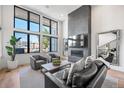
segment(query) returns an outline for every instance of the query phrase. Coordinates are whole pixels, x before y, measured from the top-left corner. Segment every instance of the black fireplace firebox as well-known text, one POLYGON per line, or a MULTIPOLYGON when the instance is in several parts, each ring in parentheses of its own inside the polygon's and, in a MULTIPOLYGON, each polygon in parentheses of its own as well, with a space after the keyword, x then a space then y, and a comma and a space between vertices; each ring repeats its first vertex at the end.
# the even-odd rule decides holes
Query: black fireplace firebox
POLYGON ((83 50, 71 50, 71 56, 83 57, 83 50))

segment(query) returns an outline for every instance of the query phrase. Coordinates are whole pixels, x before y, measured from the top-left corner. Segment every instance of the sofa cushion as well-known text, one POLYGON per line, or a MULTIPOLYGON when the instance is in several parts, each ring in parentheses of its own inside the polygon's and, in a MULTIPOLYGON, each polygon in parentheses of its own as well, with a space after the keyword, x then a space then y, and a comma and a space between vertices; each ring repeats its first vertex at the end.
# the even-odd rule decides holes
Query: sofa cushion
POLYGON ((39 57, 41 56, 37 55, 32 56, 36 59, 34 60, 39 60, 41 58, 39 57))
POLYGON ((78 87, 78 88, 82 87, 86 87, 87 85, 97 72, 98 70, 98 69, 95 63, 92 63, 90 67, 86 68, 86 69, 79 72, 74 73, 72 80, 72 87, 78 87))
POLYGON ((83 70, 85 66, 84 59, 83 57, 82 60, 81 58, 78 62, 71 64, 71 65, 68 75, 66 85, 70 86, 72 83, 72 77, 75 72, 83 70))
POLYGON ((36 63, 46 63, 46 61, 42 60, 37 60, 36 63))

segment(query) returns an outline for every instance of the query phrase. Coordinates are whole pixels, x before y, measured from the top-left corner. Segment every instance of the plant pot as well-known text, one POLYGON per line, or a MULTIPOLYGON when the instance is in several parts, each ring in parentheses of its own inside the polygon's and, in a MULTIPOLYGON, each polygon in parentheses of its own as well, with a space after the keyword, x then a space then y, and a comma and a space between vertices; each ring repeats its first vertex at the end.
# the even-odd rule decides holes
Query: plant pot
POLYGON ((18 64, 18 61, 7 61, 8 69, 13 69, 17 68, 18 64))

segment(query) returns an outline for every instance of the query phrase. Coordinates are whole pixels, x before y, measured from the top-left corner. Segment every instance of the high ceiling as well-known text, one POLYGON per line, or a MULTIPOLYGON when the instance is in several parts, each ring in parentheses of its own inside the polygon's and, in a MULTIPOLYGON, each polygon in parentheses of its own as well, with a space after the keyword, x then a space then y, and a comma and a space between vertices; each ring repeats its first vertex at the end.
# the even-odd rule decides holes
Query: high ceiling
POLYGON ((34 10, 36 10, 45 14, 56 19, 63 21, 65 20, 68 14, 77 9, 82 5, 27 5, 25 6, 34 10))

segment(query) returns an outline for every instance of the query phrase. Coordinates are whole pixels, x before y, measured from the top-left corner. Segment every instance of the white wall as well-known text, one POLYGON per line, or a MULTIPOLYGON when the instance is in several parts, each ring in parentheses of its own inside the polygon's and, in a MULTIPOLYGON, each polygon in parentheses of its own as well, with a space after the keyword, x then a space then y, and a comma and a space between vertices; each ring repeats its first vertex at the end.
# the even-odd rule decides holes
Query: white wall
MULTIPOLYGON (((14 32, 13 25, 14 11, 14 7, 15 6, 11 5, 4 6, 6 5, 2 6, 2 37, 3 35, 2 40, 2 62, 0 64, 0 68, 8 67, 7 66, 7 60, 9 60, 9 56, 7 55, 5 47, 7 44, 7 43, 12 35, 13 35, 13 30, 14 32)), ((20 54, 16 55, 16 60, 18 60, 19 65, 21 64, 25 64, 30 62, 30 58, 29 60, 30 55, 33 55, 29 53, 30 54, 20 54)), ((61 45, 62 41, 60 38, 63 37, 60 35, 64 34, 61 32, 63 31, 62 26, 63 25, 62 22, 59 22, 59 26, 58 30, 60 31, 58 38, 59 38, 59 45, 57 46, 62 47, 61 45)), ((58 52, 61 56, 61 51, 63 50, 60 50, 60 47, 58 52)), ((40 13, 38 13, 42 16, 41 17, 44 15, 40 13)), ((42 18, 41 20, 41 25, 42 23, 42 18)), ((33 9, 32 11, 34 12, 33 9)), ((37 13, 36 10, 35 12, 37 13)), ((41 38, 42 40, 42 35, 41 38)), ((39 54, 41 53, 36 53, 39 54)), ((34 54, 36 54, 35 52, 34 54)), ((41 47, 42 49, 42 46, 41 47)))
POLYGON ((57 40, 59 40, 58 45, 58 51, 60 56, 62 57, 63 55, 63 30, 64 32, 63 27, 63 22, 61 22, 57 23, 59 24, 59 30, 58 35, 59 39, 57 40))
MULTIPOLYGON (((2 40, 2 36, 1 33, 2 35, 1 29, 0 30, 0 66, 2 64, 1 60, 2 52, 2 42, 1 44, 2 40)), ((1 10, 2 6, 0 4, 0 28, 1 28, 1 10)), ((0 68, 1 70, 1 66, 0 68)))
POLYGON ((13 17, 14 13, 13 10, 13 6, 7 5, 6 6, 2 6, 2 62, 1 66, 2 68, 7 66, 7 62, 6 64, 7 60, 8 58, 9 60, 9 58, 6 52, 5 46, 6 46, 8 41, 9 41, 10 38, 13 33, 13 17))
POLYGON ((91 38, 92 42, 91 40, 92 52, 91 50, 92 55, 96 55, 96 42, 97 44, 96 40, 97 42, 96 37, 97 33, 102 32, 113 30, 117 29, 121 29, 122 30, 121 33, 120 48, 120 65, 123 66, 124 66, 124 56, 123 58, 124 52, 124 6, 116 6, 108 5, 110 6, 105 5, 107 6, 92 6, 92 16, 91 20, 92 19, 91 23, 92 27, 92 40, 91 38))
POLYGON ((68 16, 63 22, 63 38, 68 38, 68 16))

